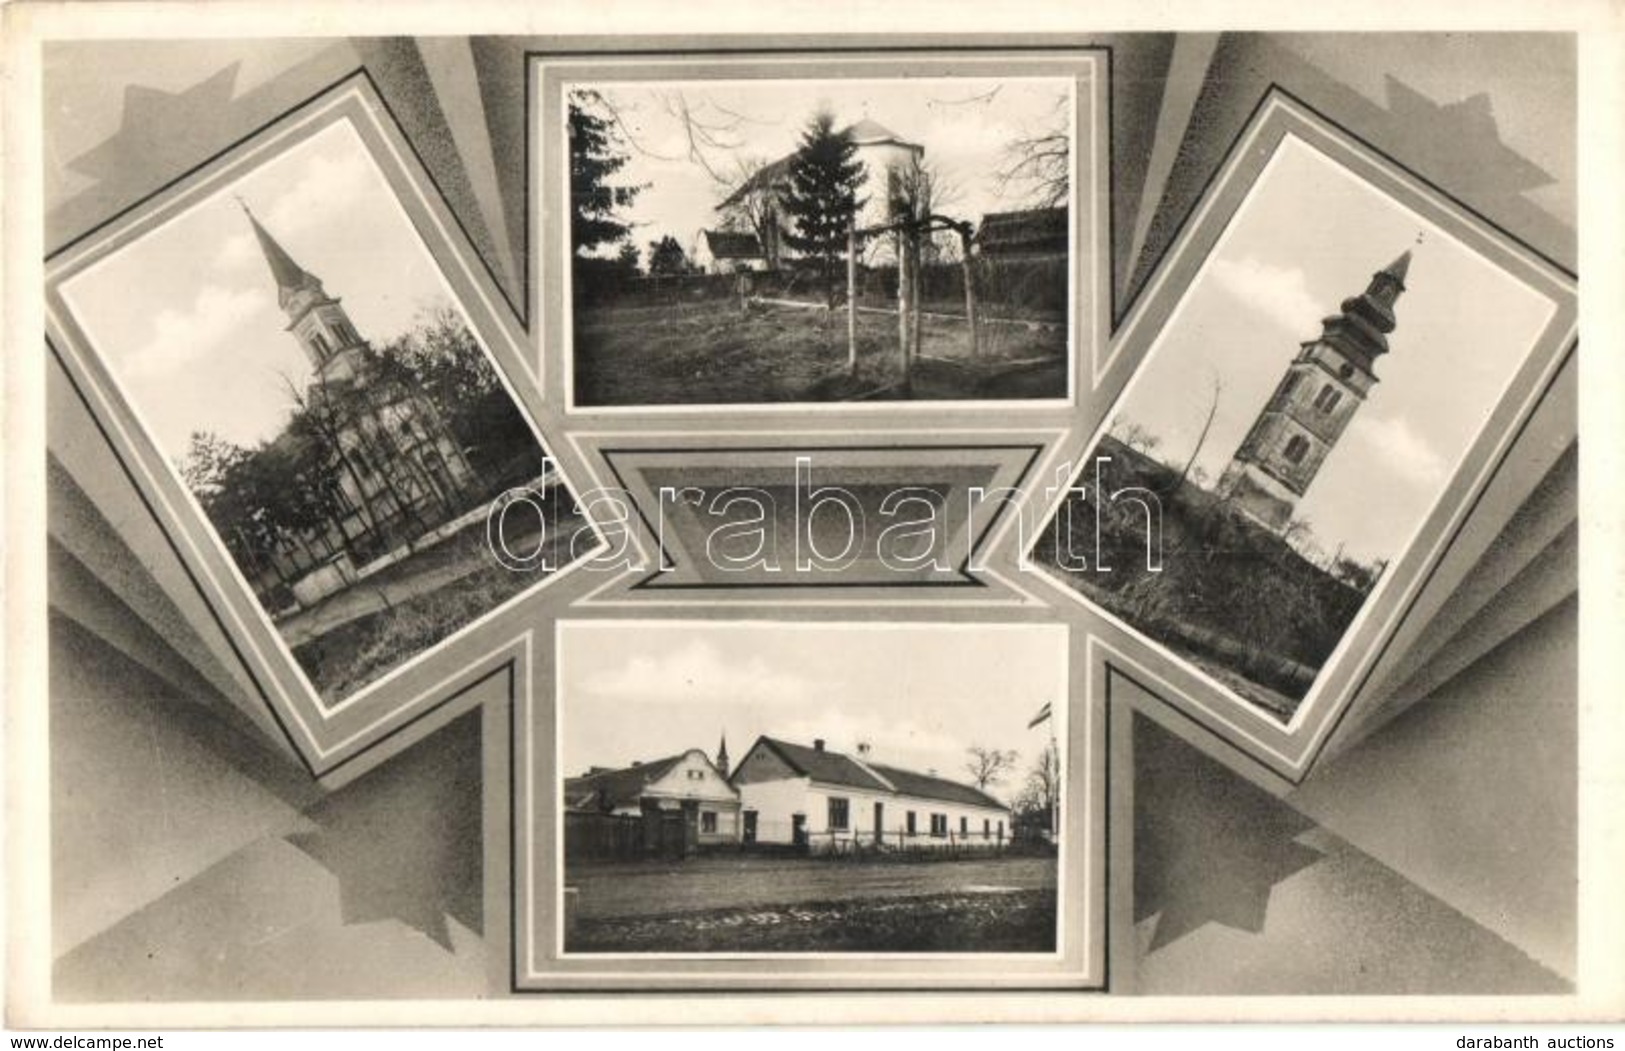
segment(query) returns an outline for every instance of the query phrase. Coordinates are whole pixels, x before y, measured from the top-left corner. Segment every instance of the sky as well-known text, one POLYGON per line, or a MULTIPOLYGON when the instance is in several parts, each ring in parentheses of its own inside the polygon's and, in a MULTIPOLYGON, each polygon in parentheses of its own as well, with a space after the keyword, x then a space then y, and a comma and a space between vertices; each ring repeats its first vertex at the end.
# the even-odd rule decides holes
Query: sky
POLYGON ((1268 166, 1154 346, 1112 417, 1112 430, 1134 421, 1162 439, 1156 456, 1181 466, 1195 448, 1218 381, 1223 385, 1213 426, 1196 462, 1213 486, 1303 342, 1319 337, 1322 317, 1337 313, 1342 299, 1364 292, 1373 274, 1409 249, 1413 254, 1404 292, 1395 304, 1397 327, 1374 368, 1379 380, 1298 504, 1298 516, 1309 522, 1316 546, 1367 562, 1396 556, 1421 523, 1555 308, 1552 302, 1299 140, 1289 137, 1268 166))
POLYGON ((808 745, 822 737, 833 750, 851 753, 860 740, 872 743, 872 760, 966 782, 966 749, 972 745, 1018 751, 1017 773, 989 791, 1009 800, 1050 739, 1051 725, 1026 726, 1047 701, 1062 710, 1067 697, 1065 628, 1058 626, 1000 625, 635 624, 598 623, 565 625, 560 642, 560 756, 564 773, 576 776, 591 766, 620 767, 697 747, 713 758, 724 733, 733 763, 740 761, 759 734, 808 745))
POLYGON ((423 310, 452 300, 435 264, 352 126, 340 121, 284 152, 171 221, 97 263, 64 285, 63 296, 168 458, 180 459, 194 430, 213 431, 239 444, 254 444, 279 432, 290 406, 282 375, 303 387, 312 369, 276 303, 276 285, 236 197, 240 196, 295 261, 322 281, 328 293, 341 299, 359 333, 377 346, 407 330, 423 310))
POLYGON ((669 101, 680 95, 701 124, 730 125, 724 147, 707 152, 712 167, 722 176, 735 177, 741 158, 772 162, 794 151, 809 120, 820 107, 828 106, 840 128, 867 117, 924 149, 924 161, 939 173, 940 185, 951 188, 944 211, 977 222, 983 214, 1026 206, 1019 196, 999 197, 994 174, 1006 143, 1047 130, 1071 112, 1072 81, 1064 77, 994 78, 944 77, 878 81, 846 79, 638 84, 589 84, 614 105, 633 140, 630 159, 614 181, 626 185, 648 184, 626 214, 639 225, 633 237, 645 254, 649 242, 670 234, 688 251, 699 230, 719 225, 715 207, 727 192, 702 166, 689 158, 684 123, 670 112, 669 101))

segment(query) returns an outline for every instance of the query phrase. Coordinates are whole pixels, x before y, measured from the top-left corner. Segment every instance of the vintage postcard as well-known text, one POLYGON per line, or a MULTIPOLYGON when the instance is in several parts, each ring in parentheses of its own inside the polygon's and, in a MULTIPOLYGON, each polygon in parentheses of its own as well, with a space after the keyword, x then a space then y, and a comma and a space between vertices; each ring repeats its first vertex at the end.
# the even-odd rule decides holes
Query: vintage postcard
POLYGON ((1462 10, 1403 33, 1368 11, 1284 12, 1282 29, 1169 25, 1105 32, 1100 11, 865 5, 863 18, 789 3, 690 13, 643 4, 547 9, 18 3, 6 7, 7 1026, 71 1030, 258 1026, 839 1025, 1330 1019, 1588 1023, 1622 1018, 1619 765, 1625 731, 1610 693, 1618 599, 1618 287, 1619 15, 1603 4, 1508 19, 1462 10))

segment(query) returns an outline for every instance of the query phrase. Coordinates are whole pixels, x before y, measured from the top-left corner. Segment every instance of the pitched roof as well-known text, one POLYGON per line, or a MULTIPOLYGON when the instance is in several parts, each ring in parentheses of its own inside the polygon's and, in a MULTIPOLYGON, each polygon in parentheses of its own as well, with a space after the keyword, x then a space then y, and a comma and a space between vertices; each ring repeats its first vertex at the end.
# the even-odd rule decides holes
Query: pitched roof
POLYGON ((576 809, 614 809, 628 805, 636 805, 647 785, 665 776, 688 752, 619 769, 601 770, 596 769, 585 776, 565 779, 564 800, 566 807, 576 809))
POLYGON ((922 774, 887 765, 870 763, 869 766, 892 783, 900 794, 980 806, 1009 809, 1005 804, 973 786, 931 775, 922 774))
MULTIPOLYGON (((762 188, 770 186, 786 178, 795 155, 794 151, 757 170, 717 206, 717 210, 726 210, 748 194, 762 188)), ((884 143, 895 143, 915 149, 922 149, 916 144, 910 143, 895 132, 866 117, 838 132, 850 136, 856 145, 868 145, 884 143)))
POLYGON ((721 259, 763 258, 762 247, 755 233, 749 232, 718 230, 705 230, 701 232, 705 238, 713 257, 721 259))
POLYGON ((1051 250, 1065 250, 1068 244, 1069 222, 1069 210, 1065 207, 986 213, 974 238, 986 251, 1005 252, 1051 250))
POLYGON ((797 773, 824 783, 881 791, 887 790, 888 786, 853 759, 841 753, 809 747, 763 736, 759 741, 775 752, 797 773))
POLYGON ((933 775, 923 774, 897 767, 857 760, 839 752, 800 745, 763 736, 759 742, 772 750, 798 774, 823 783, 877 791, 894 791, 898 794, 961 804, 1008 809, 1004 803, 971 786, 933 775))
POLYGON ((890 142, 913 146, 894 132, 870 118, 865 117, 848 127, 845 131, 857 145, 890 142))

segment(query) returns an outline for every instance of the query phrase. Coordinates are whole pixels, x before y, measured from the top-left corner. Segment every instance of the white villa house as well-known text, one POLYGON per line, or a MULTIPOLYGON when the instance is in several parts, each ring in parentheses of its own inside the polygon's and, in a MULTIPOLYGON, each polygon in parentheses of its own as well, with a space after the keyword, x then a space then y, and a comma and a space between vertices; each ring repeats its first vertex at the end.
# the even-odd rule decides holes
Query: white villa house
MULTIPOLYGON (((859 229, 869 229, 891 223, 893 203, 903 183, 924 157, 924 146, 908 141, 867 116, 843 129, 856 147, 855 157, 864 165, 865 179, 857 195, 865 202, 855 220, 859 229)), ((776 268, 790 253, 782 238, 787 225, 782 202, 788 191, 793 152, 764 166, 730 194, 716 209, 731 229, 753 232, 766 268, 776 268)))
POLYGON ((884 844, 917 849, 956 846, 998 847, 1010 842, 1012 813, 1005 804, 971 785, 870 761, 862 745, 857 757, 830 750, 820 738, 810 747, 763 736, 757 739, 728 780, 738 792, 742 820, 741 841, 745 844, 780 844, 801 846, 817 853, 854 845, 884 844))
POLYGON ((718 757, 724 769, 714 765, 701 749, 693 748, 674 756, 615 769, 593 767, 581 776, 565 779, 563 800, 566 811, 641 817, 657 825, 663 820, 681 819, 688 847, 738 843, 741 837, 740 794, 726 779, 726 745, 718 757))
POLYGON ((716 274, 736 273, 740 271, 761 271, 767 269, 767 260, 757 235, 753 232, 725 230, 701 230, 696 237, 690 257, 692 264, 702 272, 716 274))

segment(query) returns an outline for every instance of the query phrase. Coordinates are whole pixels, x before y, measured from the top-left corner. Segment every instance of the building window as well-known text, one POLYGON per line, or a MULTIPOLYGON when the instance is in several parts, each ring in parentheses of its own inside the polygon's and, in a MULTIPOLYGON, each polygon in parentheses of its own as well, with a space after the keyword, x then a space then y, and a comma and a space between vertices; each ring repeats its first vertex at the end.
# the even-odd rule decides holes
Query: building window
POLYGON ((1005 833, 1003 820, 1001 819, 998 823, 997 827, 998 839, 1002 842, 1004 838, 1004 833, 1005 833))
POLYGON ((1324 386, 1315 399, 1314 406, 1323 413, 1329 413, 1337 405, 1341 398, 1341 392, 1329 384, 1324 386))
POLYGON ((946 837, 948 833, 948 818, 946 814, 938 814, 934 813, 930 815, 930 834, 934 837, 946 837))
POLYGON ((991 824, 990 819, 984 817, 982 834, 984 839, 988 839, 991 838, 991 824))
POLYGON ((311 342, 317 351, 320 358, 324 360, 329 356, 330 349, 323 336, 320 332, 313 332, 311 335, 311 342))
POLYGON ((913 836, 917 834, 917 823, 916 812, 912 811, 906 811, 906 835, 913 836))
POLYGON ((828 828, 832 831, 843 831, 849 829, 849 807, 847 799, 833 797, 828 800, 828 828))
POLYGON ((968 817, 962 815, 960 819, 959 828, 959 833, 961 837, 968 836, 968 817))
POLYGON ((689 780, 704 780, 704 774, 701 769, 689 769, 686 773, 689 780))
POLYGON ((1289 438, 1282 453, 1288 461, 1293 464, 1301 463, 1309 448, 1309 442, 1301 435, 1294 435, 1289 438))
POLYGON ((1278 396, 1278 404, 1283 404, 1290 399, 1299 385, 1303 377, 1302 372, 1290 372, 1282 384, 1278 396))
POLYGON ((713 811, 702 811, 700 815, 700 832, 708 834, 713 834, 717 832, 718 825, 717 814, 713 811))

